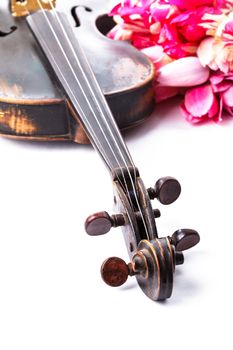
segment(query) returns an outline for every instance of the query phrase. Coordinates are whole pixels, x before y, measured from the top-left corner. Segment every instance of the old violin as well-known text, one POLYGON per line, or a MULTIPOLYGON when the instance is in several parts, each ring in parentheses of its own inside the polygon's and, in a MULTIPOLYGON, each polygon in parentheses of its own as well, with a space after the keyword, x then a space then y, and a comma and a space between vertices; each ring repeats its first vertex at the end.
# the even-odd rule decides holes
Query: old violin
MULTIPOLYGON (((0 0, 0 50, 1 54, 0 77, 0 134, 13 138, 51 141, 56 140, 72 140, 79 143, 86 143, 87 139, 78 117, 70 107, 59 87, 49 74, 39 53, 33 37, 26 24, 25 17, 29 12, 40 8, 36 0, 12 0, 10 5, 8 0, 0 0)), ((84 49, 119 127, 123 129, 131 127, 140 123, 152 113, 154 106, 154 98, 152 85, 153 79, 153 66, 147 58, 128 44, 121 42, 113 42, 104 35, 113 25, 112 19, 106 15, 107 11, 107 1, 81 1, 67 0, 58 2, 57 9, 66 13, 70 24, 84 49)), ((42 0, 42 4, 45 8, 49 8, 49 1, 42 0)))
MULTIPOLYGON (((65 11, 61 12, 56 10, 54 1, 50 0, 46 1, 37 0, 33 1, 12 1, 12 13, 26 16, 26 20, 36 40, 34 44, 31 36, 27 33, 25 38, 30 38, 30 43, 34 48, 33 54, 41 59, 41 66, 51 81, 56 81, 55 85, 57 90, 63 98, 61 103, 70 111, 71 117, 78 117, 91 142, 108 168, 113 183, 115 214, 111 216, 106 212, 99 212, 88 217, 85 224, 86 231, 89 235, 96 236, 107 233, 113 227, 121 226, 125 240, 130 259, 128 264, 121 259, 116 257, 109 258, 102 264, 101 273, 104 281, 111 286, 119 286, 126 282, 128 276, 135 276, 141 288, 146 295, 153 300, 163 300, 171 296, 173 287, 173 277, 176 265, 184 263, 183 251, 192 247, 199 242, 200 238, 196 231, 189 229, 181 229, 167 237, 158 237, 155 219, 160 216, 160 212, 152 207, 151 200, 158 199, 162 204, 167 205, 173 203, 180 195, 181 187, 178 181, 171 177, 160 178, 153 188, 146 189, 140 177, 139 170, 135 165, 123 139, 99 84, 98 72, 93 72, 92 64, 85 55, 84 50, 79 43, 78 36, 73 29, 65 11)), ((41 113, 45 119, 48 105, 40 104, 41 113)), ((126 104, 130 104, 129 95, 123 98, 126 104)), ((122 52, 124 46, 120 46, 115 50, 122 52)), ((90 20, 89 29, 94 30, 90 20)), ((73 14, 78 8, 73 5, 73 14)), ((36 85, 37 75, 34 76, 34 84, 36 85)), ((103 50, 105 50, 104 45, 106 39, 103 38, 103 50)), ((27 26, 23 23, 23 32, 27 26)), ((91 13, 89 5, 87 12, 91 13)), ((25 19, 20 18, 20 24, 25 19)), ((122 64, 123 71, 127 70, 122 64)), ((16 33, 16 29, 10 29, 16 33)), ((139 61, 143 60, 141 55, 139 61)), ((17 105, 13 108, 17 110, 17 105)), ((52 117, 48 113, 48 118, 52 117)))

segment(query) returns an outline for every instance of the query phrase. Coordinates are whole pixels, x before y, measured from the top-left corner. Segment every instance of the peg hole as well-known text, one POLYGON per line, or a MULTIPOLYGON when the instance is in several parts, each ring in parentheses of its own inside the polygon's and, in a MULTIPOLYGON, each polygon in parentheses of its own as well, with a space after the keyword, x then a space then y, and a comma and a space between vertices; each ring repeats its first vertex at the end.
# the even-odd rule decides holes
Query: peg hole
POLYGON ((132 242, 130 242, 129 249, 131 253, 134 251, 134 246, 132 242))

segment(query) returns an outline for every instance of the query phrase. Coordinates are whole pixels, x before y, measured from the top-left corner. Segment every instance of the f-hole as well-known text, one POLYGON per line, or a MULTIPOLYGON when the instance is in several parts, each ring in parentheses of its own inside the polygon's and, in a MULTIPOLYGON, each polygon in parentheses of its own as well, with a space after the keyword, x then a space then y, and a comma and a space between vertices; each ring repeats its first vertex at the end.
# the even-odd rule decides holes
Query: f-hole
POLYGON ((17 30, 17 27, 15 26, 13 26, 9 29, 12 29, 8 32, 4 32, 0 30, 0 37, 5 37, 11 34, 16 30, 17 30))
POLYGON ((74 19, 76 26, 76 27, 80 27, 81 24, 79 18, 77 14, 77 8, 82 8, 87 12, 92 12, 92 9, 86 6, 82 5, 77 5, 79 6, 74 6, 71 10, 71 14, 74 19))

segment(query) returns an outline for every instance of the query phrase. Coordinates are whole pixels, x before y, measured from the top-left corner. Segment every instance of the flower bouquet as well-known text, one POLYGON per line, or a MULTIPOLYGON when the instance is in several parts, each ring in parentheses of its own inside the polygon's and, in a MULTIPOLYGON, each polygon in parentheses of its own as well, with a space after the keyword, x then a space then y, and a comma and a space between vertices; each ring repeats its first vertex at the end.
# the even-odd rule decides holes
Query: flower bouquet
POLYGON ((146 54, 153 62, 156 69, 154 88, 157 102, 182 93, 184 97, 181 108, 188 121, 192 123, 198 123, 212 119, 217 122, 221 122, 224 116, 233 116, 233 1, 223 0, 124 0, 114 7, 110 13, 114 18, 116 25, 108 35, 111 39, 128 40, 137 48, 146 54))

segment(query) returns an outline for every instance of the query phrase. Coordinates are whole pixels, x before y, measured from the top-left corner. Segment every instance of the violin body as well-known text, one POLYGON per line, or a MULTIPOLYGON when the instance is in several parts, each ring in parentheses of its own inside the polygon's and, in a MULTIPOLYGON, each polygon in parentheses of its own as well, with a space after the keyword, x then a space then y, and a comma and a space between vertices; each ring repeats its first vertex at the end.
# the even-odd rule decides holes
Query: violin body
MULTIPOLYGON (((38 49, 38 46, 25 21, 25 17, 13 17, 9 5, 9 0, 1 0, 0 11, 0 134, 9 137, 46 141, 59 140, 72 140, 79 143, 87 143, 88 139, 77 115, 70 105, 56 81, 52 72, 50 74, 43 56, 38 49)), ((125 42, 112 41, 104 35, 113 26, 113 20, 106 15, 108 9, 104 0, 85 1, 85 6, 77 0, 57 1, 57 9, 65 12, 72 27, 88 59, 118 125, 122 129, 137 125, 150 115, 154 108, 153 79, 154 72, 152 63, 141 53, 125 42)))

